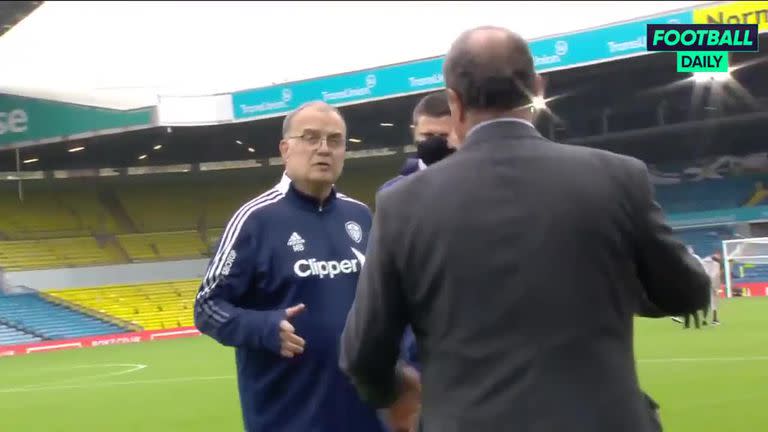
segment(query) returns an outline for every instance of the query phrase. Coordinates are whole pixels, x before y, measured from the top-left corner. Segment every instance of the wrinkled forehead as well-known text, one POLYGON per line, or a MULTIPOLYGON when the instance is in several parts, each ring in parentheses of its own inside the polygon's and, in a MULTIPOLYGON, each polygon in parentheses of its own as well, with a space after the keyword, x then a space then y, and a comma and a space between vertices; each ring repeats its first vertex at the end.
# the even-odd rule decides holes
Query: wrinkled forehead
POLYGON ((447 136, 452 132, 453 128, 450 116, 437 117, 421 116, 417 120, 414 130, 415 133, 421 135, 425 134, 432 135, 442 135, 447 136))
POLYGON ((301 135, 305 133, 318 133, 330 136, 333 135, 346 135, 346 125, 344 121, 338 113, 330 109, 323 107, 307 107, 295 115, 290 124, 289 132, 291 136, 301 135))

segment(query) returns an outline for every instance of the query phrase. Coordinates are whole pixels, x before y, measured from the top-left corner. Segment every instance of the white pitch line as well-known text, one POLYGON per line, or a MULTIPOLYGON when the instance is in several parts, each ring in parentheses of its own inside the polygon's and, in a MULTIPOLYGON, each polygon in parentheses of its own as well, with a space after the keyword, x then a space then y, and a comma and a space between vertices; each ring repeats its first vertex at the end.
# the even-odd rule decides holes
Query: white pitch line
POLYGON ((60 390, 79 389, 101 387, 108 387, 126 385, 149 384, 155 384, 179 382, 184 382, 205 381, 231 379, 235 378, 234 374, 225 376, 190 377, 160 379, 148 380, 142 380, 119 382, 103 382, 81 385, 58 386, 38 387, 28 387, 4 389, 0 389, 0 393, 11 393, 56 390, 60 390))
MULTIPOLYGON (((237 378, 233 375, 225 375, 221 376, 185 377, 145 380, 141 380, 117 382, 102 382, 79 385, 55 386, 41 386, 4 389, 0 389, 0 394, 5 393, 14 393, 39 391, 80 389, 129 385, 179 383, 203 381, 227 380, 237 378)), ((756 356, 754 357, 713 357, 691 358, 675 358, 639 359, 638 362, 655 363, 705 362, 757 361, 768 361, 768 356, 756 356)), ((122 374, 135 371, 140 369, 134 369, 132 370, 118 372, 122 374)))
POLYGON ((18 388, 27 388, 48 387, 52 385, 58 385, 79 380, 95 378, 103 378, 123 375, 141 370, 147 368, 147 365, 141 364, 95 364, 93 365, 82 365, 66 367, 47 368, 42 370, 47 372, 52 371, 67 371, 79 369, 88 369, 111 368, 119 367, 127 369, 123 370, 93 375, 89 375, 58 380, 42 384, 36 384, 24 385, 18 388))
POLYGON ((114 367, 126 368, 126 369, 113 372, 67 378, 49 381, 45 383, 30 384, 22 385, 19 387, 8 389, 4 389, 4 391, 33 389, 40 388, 47 388, 53 386, 59 386, 63 384, 80 381, 87 379, 113 377, 135 372, 146 368, 148 365, 140 364, 95 364, 91 365, 83 365, 47 368, 40 369, 35 372, 68 371, 83 369, 116 368, 114 367))

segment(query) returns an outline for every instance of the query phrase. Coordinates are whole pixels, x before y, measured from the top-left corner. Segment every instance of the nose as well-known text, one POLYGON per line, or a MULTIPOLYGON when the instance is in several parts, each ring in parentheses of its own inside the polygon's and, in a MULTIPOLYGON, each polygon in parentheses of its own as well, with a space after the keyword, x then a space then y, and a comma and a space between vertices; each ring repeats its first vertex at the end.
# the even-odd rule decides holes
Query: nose
POLYGON ((330 148, 328 145, 327 137, 326 139, 325 137, 321 139, 319 144, 317 148, 317 152, 320 153, 325 154, 329 154, 330 152, 330 148))

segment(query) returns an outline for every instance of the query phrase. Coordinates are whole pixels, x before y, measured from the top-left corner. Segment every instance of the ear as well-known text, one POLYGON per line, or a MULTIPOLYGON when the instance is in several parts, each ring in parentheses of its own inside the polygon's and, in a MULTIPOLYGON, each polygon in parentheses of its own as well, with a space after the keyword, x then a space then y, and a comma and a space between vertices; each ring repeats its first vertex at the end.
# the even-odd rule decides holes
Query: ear
POLYGON ((290 146, 287 140, 284 139, 280 141, 279 148, 280 153, 284 163, 286 161, 289 155, 289 148, 290 146))
POLYGON ((463 122, 465 115, 464 109, 462 104, 461 99, 457 93, 453 90, 449 88, 450 89, 446 89, 446 93, 453 123, 456 124, 463 122))

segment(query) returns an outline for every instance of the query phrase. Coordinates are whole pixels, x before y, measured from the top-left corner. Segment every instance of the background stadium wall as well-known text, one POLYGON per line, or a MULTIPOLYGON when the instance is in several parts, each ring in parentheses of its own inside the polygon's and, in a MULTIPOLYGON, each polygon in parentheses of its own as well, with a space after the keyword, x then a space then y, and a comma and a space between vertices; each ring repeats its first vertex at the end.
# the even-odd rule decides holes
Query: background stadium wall
POLYGON ((201 279, 208 263, 208 258, 204 259, 164 262, 131 264, 95 267, 65 268, 29 271, 7 272, 6 277, 10 285, 19 285, 41 290, 92 287, 119 284, 147 283, 162 280, 201 279))

